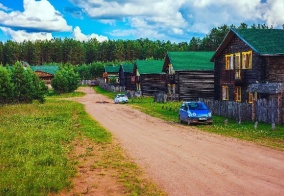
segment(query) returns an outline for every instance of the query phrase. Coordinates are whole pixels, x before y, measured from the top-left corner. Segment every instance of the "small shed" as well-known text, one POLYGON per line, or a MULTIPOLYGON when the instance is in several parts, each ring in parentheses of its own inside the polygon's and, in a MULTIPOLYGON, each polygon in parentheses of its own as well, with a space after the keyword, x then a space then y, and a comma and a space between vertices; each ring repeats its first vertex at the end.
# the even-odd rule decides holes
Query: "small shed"
POLYGON ((120 67, 119 72, 119 76, 120 86, 124 88, 125 90, 129 90, 134 91, 136 86, 135 85, 135 79, 134 68, 134 64, 121 64, 120 67))
POLYGON ((210 60, 214 53, 213 51, 205 52, 199 51, 197 52, 194 51, 190 52, 167 52, 166 56, 164 61, 163 70, 166 74, 166 80, 167 90, 168 94, 178 94, 179 100, 195 100, 199 98, 205 98, 209 99, 214 98, 214 63, 210 62, 210 60))
POLYGON ((135 76, 136 90, 142 92, 142 95, 151 96, 160 91, 164 91, 166 90, 165 81, 165 73, 162 72, 163 65, 164 61, 160 60, 137 60, 134 64, 134 72, 135 76))
POLYGON ((44 65, 40 66, 30 66, 31 69, 37 74, 40 79, 44 80, 46 84, 50 84, 52 79, 59 68, 58 66, 50 65, 44 65))

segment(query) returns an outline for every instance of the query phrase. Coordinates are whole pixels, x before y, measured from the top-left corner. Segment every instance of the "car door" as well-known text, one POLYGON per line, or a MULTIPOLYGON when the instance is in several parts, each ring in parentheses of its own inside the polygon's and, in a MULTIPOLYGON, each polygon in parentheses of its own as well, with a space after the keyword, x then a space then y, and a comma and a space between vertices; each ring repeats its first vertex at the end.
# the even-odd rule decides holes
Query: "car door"
POLYGON ((180 108, 180 116, 183 121, 186 121, 188 116, 188 108, 186 103, 183 103, 181 107, 180 108))

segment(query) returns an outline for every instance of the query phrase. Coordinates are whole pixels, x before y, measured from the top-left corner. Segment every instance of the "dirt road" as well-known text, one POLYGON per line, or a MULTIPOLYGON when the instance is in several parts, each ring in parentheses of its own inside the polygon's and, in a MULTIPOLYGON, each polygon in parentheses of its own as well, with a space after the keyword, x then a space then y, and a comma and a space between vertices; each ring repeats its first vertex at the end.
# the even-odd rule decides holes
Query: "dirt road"
POLYGON ((86 111, 105 127, 108 130, 121 142, 122 146, 138 165, 144 169, 145 173, 167 192, 170 196, 201 195, 284 195, 284 152, 270 149, 239 140, 206 133, 203 132, 193 127, 170 123, 150 116, 140 112, 126 105, 114 104, 112 100, 95 93, 91 88, 81 88, 87 93, 86 97, 76 99, 85 105, 86 111))

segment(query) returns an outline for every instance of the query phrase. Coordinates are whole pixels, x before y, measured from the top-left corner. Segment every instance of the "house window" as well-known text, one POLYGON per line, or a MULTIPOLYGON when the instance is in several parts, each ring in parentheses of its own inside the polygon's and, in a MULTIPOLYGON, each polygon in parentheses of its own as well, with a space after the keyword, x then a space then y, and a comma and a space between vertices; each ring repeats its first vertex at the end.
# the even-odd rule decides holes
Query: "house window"
POLYGON ((227 70, 233 70, 233 64, 234 60, 233 62, 234 57, 233 59, 233 54, 228 54, 230 55, 225 55, 225 61, 226 59, 225 68, 227 70))
POLYGON ((229 100, 229 90, 228 86, 222 86, 222 100, 229 100))
POLYGON ((241 79, 241 70, 240 57, 240 53, 236 53, 235 56, 235 79, 241 79))
POLYGON ((249 52, 242 52, 242 69, 252 69, 252 51, 247 51, 249 52))
POLYGON ((235 89, 235 101, 240 102, 241 102, 241 87, 240 86, 236 86, 235 89))
POLYGON ((255 101, 257 98, 257 92, 252 93, 254 92, 249 92, 248 95, 248 103, 252 103, 254 99, 255 101))

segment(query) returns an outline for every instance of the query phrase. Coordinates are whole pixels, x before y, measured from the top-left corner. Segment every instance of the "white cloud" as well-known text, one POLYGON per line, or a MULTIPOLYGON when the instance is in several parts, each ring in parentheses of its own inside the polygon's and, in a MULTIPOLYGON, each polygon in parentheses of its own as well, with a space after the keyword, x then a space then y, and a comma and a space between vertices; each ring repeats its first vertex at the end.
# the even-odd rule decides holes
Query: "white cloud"
POLYGON ((159 36, 164 36, 168 38, 180 36, 183 37, 191 32, 207 34, 213 27, 217 27, 225 24, 229 25, 233 24, 239 26, 242 22, 249 25, 256 24, 263 24, 272 25, 276 28, 282 27, 284 23, 284 17, 283 13, 284 7, 284 0, 268 0, 265 2, 259 0, 200 0, 121 0, 117 1, 109 0, 69 0, 79 7, 90 17, 99 20, 106 20, 119 21, 126 20, 130 30, 119 30, 119 26, 112 33, 112 35, 131 34, 137 36, 146 37, 152 35, 158 37, 148 37, 159 39, 159 36), (123 33, 118 32, 123 31, 123 33))
POLYGON ((0 4, 0 10, 3 10, 8 11, 9 9, 9 8, 5 6, 1 3, 0 4))
POLYGON ((27 41, 46 40, 51 40, 53 38, 51 33, 42 33, 44 32, 36 33, 27 33, 27 32, 23 30, 15 31, 9 28, 4 27, 0 27, 1 30, 6 34, 10 35, 14 41, 18 42, 22 42, 26 40, 27 41))
POLYGON ((100 42, 106 41, 109 39, 105 36, 94 34, 93 33, 90 35, 86 35, 82 33, 80 27, 79 28, 78 26, 74 28, 73 35, 75 40, 82 41, 87 41, 93 38, 97 39, 100 42))
POLYGON ((60 13, 52 6, 48 0, 43 0, 39 1, 33 0, 24 0, 24 12, 14 11, 7 13, 0 10, 0 25, 12 28, 17 28, 28 29, 34 31, 50 31, 48 32, 57 31, 63 32, 66 31, 71 31, 72 27, 68 25, 66 21, 60 13))
POLYGON ((284 9, 284 1, 282 0, 268 0, 264 7, 263 5, 263 10, 268 9, 266 12, 264 10, 263 18, 267 23, 269 26, 272 25, 275 27, 276 26, 280 26, 284 24, 284 13, 283 15, 284 9))

